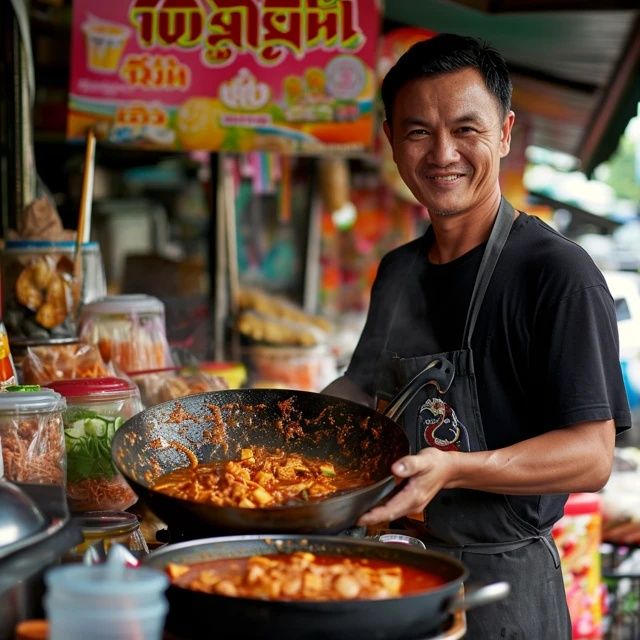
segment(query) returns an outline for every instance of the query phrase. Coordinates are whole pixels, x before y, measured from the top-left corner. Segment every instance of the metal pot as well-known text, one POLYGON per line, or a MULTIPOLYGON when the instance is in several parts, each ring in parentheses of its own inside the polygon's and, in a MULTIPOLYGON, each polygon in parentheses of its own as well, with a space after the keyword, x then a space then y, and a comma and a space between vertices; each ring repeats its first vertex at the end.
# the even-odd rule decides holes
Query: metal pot
POLYGON ((82 540, 82 532, 73 519, 69 517, 63 486, 0 482, 0 501, 14 507, 2 511, 2 528, 11 529, 6 519, 7 515, 14 519, 17 529, 22 524, 24 534, 5 544, 0 544, 0 640, 13 640, 15 625, 23 619, 43 616, 42 599, 45 590, 43 577, 46 570, 59 562, 64 554, 82 540))
POLYGON ((496 583, 482 587, 472 594, 461 596, 461 588, 469 572, 461 562, 445 554, 420 550, 408 545, 388 544, 339 536, 258 535, 222 537, 179 543, 152 552, 143 564, 162 570, 171 562, 190 564, 218 558, 243 557, 260 554, 286 553, 301 550, 315 553, 385 560, 423 569, 436 574, 444 579, 444 585, 423 593, 393 599, 307 602, 301 601, 275 601, 223 596, 171 586, 166 593, 170 606, 165 629, 181 638, 199 638, 219 620, 223 620, 232 637, 240 639, 271 640, 308 640, 324 638, 335 640, 351 640, 355 638, 386 640, 426 637, 440 630, 454 611, 478 606, 502 599, 508 595, 509 587, 507 583, 496 583))
POLYGON ((439 360, 417 375, 394 399, 383 414, 357 403, 313 392, 268 389, 228 390, 202 393, 163 403, 142 411, 119 428, 112 441, 112 455, 115 465, 139 497, 170 528, 184 533, 191 538, 205 535, 251 533, 336 533, 353 525, 360 516, 392 491, 397 483, 390 471, 391 463, 409 452, 409 442, 403 430, 393 419, 402 412, 417 391, 430 383, 444 391, 453 379, 453 366, 445 360, 439 360), (276 447, 368 471, 373 479, 368 486, 336 495, 320 501, 269 508, 250 509, 212 506, 169 496, 153 489, 154 481, 161 475, 190 464, 185 449, 190 450, 201 464, 238 455, 240 448, 254 446, 276 447))

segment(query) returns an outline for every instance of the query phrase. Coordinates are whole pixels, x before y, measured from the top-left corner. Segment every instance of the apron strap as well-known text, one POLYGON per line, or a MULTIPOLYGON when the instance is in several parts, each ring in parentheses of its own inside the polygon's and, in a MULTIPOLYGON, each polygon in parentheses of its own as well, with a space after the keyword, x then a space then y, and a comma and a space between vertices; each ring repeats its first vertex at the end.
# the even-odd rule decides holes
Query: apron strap
POLYGON ((560 566, 561 560, 559 554, 549 531, 544 531, 536 535, 510 541, 491 543, 480 543, 460 545, 449 545, 434 543, 429 540, 422 540, 428 550, 432 550, 451 553, 453 552, 464 553, 469 553, 483 555, 491 555, 509 552, 522 548, 537 542, 542 542, 552 556, 556 569, 560 566))
POLYGON ((501 202, 476 278, 468 310, 463 337, 463 348, 470 348, 471 340, 481 305, 486 291, 503 248, 508 238, 515 216, 515 211, 505 198, 501 196, 501 202))

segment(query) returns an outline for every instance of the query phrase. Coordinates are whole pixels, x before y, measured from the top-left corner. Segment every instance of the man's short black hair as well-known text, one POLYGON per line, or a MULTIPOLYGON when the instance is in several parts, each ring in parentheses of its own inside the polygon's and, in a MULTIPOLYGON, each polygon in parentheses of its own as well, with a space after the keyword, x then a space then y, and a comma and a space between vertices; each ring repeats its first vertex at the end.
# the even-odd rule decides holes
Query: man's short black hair
POLYGON ((494 94, 500 106, 503 119, 511 108, 512 83, 506 63, 502 55, 487 43, 476 38, 447 33, 442 33, 412 45, 398 60, 385 76, 382 85, 381 92, 387 121, 391 124, 394 99, 400 89, 411 81, 426 76, 445 74, 469 68, 477 69, 483 77, 488 90, 494 94))

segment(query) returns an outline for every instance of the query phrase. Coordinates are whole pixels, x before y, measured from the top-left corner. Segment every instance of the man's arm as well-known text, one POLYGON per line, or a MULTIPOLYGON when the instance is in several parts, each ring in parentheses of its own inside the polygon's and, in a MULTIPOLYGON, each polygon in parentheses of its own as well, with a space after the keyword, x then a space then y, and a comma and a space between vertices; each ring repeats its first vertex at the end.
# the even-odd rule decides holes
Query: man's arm
POLYGON ((399 479, 407 479, 406 486, 387 503, 371 510, 360 519, 359 524, 371 525, 422 511, 437 493, 443 488, 465 488, 511 495, 527 495, 599 491, 606 483, 611 473, 615 443, 615 428, 612 420, 581 423, 555 430, 498 450, 478 452, 451 452, 430 448, 422 449, 418 454, 404 457, 394 463, 391 470, 399 479))
POLYGON ((508 447, 490 452, 470 453, 471 459, 460 456, 458 468, 446 486, 453 488, 462 486, 486 491, 516 495, 582 492, 596 492, 606 484, 611 471, 615 444, 615 428, 612 420, 606 421, 586 422, 558 429, 508 447))

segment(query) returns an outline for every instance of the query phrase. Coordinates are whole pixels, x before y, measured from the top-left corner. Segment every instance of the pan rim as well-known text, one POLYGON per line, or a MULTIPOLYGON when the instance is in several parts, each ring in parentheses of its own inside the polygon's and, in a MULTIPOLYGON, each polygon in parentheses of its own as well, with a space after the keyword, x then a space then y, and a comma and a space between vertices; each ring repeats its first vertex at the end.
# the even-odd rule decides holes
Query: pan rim
MULTIPOLYGON (((211 404, 223 405, 231 403, 264 405, 271 406, 291 398, 300 402, 298 407, 311 422, 326 409, 336 415, 355 416, 355 421, 370 417, 373 432, 387 433, 387 437, 398 457, 410 453, 411 446, 404 430, 399 423, 374 409, 349 400, 309 391, 261 388, 257 389, 229 389, 202 392, 166 401, 148 408, 129 418, 115 433, 111 443, 111 458, 118 473, 127 481, 139 498, 166 523, 180 528, 179 524, 170 520, 169 509, 183 510, 212 530, 203 532, 213 534, 215 529, 220 533, 258 533, 265 531, 276 533, 306 532, 334 533, 356 524, 357 518, 389 495, 399 481, 391 471, 391 458, 384 466, 380 465, 368 484, 351 489, 347 489, 317 500, 294 502, 285 504, 243 509, 237 506, 219 506, 204 502, 171 496, 154 488, 154 484, 159 475, 153 468, 133 461, 128 452, 132 446, 129 438, 155 438, 155 430, 163 428, 165 422, 170 422, 171 413, 182 406, 197 417, 201 407, 211 404), (313 523, 308 528, 302 521, 310 517, 313 523), (206 515, 192 512, 206 507, 206 515), (350 507, 351 503, 362 506, 357 508, 357 513, 350 507), (264 520, 268 525, 261 528, 259 520, 264 520), (318 510, 318 516, 312 514, 311 510, 318 510), (310 406, 313 413, 305 413, 310 406)), ((358 458, 351 463, 359 468, 358 458)), ((167 424, 169 430, 173 429, 173 424, 167 424)))

